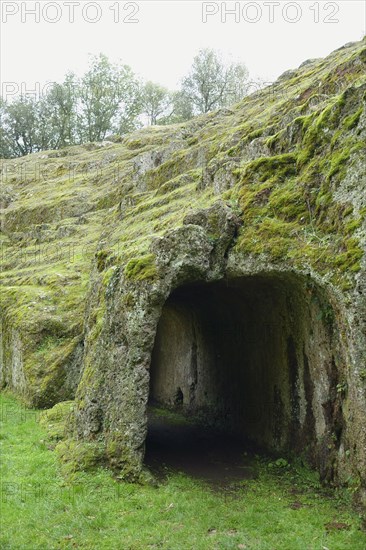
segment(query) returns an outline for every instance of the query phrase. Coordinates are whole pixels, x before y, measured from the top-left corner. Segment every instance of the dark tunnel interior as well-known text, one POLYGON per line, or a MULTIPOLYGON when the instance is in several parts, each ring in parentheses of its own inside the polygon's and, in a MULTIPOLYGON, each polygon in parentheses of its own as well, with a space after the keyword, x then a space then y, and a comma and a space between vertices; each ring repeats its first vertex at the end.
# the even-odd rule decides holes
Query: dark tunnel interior
MULTIPOLYGON (((322 407, 314 394, 314 385, 318 378, 331 369, 333 361, 330 332, 322 314, 324 304, 308 281, 291 275, 275 275, 246 277, 213 283, 202 283, 183 286, 174 291, 165 303, 157 329, 150 370, 150 403, 181 412, 185 415, 198 417, 209 424, 270 451, 279 452, 304 449, 315 441, 317 428, 322 429, 322 407)), ((328 381, 323 382, 325 393, 328 381)))

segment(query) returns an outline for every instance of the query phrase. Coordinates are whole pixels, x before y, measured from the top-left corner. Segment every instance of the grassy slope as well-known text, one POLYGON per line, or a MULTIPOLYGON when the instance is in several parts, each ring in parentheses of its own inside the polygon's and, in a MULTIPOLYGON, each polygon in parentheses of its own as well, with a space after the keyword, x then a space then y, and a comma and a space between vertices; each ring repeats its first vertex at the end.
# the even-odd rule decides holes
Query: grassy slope
POLYGON ((106 285, 117 266, 122 265, 127 276, 140 280, 154 275, 153 258, 148 256, 151 239, 180 225, 186 213, 195 208, 205 208, 222 197, 244 216, 245 223, 236 245, 237 253, 265 256, 274 261, 284 261, 290 266, 314 269, 341 289, 352 288, 363 253, 359 238, 364 238, 365 202, 365 183, 360 177, 352 178, 363 157, 360 122, 366 87, 366 55, 364 42, 334 52, 326 59, 306 64, 272 86, 245 99, 230 110, 207 115, 180 126, 149 128, 124 138, 121 143, 101 145, 93 144, 34 155, 2 163, 3 202, 10 203, 2 212, 0 270, 2 317, 22 335, 29 398, 35 388, 40 388, 38 405, 49 406, 56 400, 52 388, 57 387, 60 366, 72 351, 82 332, 84 307, 88 289, 91 262, 98 249, 106 285))
POLYGON ((321 490, 314 473, 293 466, 288 471, 271 469, 264 462, 258 463, 259 480, 247 481, 235 491, 214 492, 206 486, 179 474, 172 474, 167 483, 158 487, 145 487, 115 482, 107 471, 100 469, 95 472, 79 474, 67 481, 58 470, 54 453, 48 449, 47 435, 37 421, 38 413, 25 408, 8 395, 0 395, 1 427, 0 437, 1 451, 0 478, 1 484, 0 547, 4 550, 48 550, 64 548, 119 550, 144 550, 149 548, 205 550, 245 548, 249 550, 316 550, 327 547, 331 550, 364 550, 366 543, 366 534, 360 530, 360 517, 349 508, 349 495, 342 492, 330 496, 321 490), (326 525, 334 522, 343 523, 349 526, 348 530, 326 529, 326 525), (304 507, 297 509, 290 508, 294 501, 300 501, 304 507))

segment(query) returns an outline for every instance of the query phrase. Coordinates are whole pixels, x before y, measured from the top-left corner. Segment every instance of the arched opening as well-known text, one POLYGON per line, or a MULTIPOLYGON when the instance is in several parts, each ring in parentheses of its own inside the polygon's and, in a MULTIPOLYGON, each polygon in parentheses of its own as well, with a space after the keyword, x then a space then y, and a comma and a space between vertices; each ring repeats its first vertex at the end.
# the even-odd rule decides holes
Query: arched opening
MULTIPOLYGON (((275 274, 264 276, 251 276, 212 283, 202 283, 183 286, 175 290, 165 303, 157 329, 150 371, 150 402, 164 408, 183 411, 185 415, 199 417, 204 423, 268 451, 280 453, 307 451, 308 455, 315 456, 315 450, 334 420, 334 390, 338 382, 333 339, 333 310, 311 281, 291 274, 275 274)), ((146 445, 149 451, 149 437, 146 445)))

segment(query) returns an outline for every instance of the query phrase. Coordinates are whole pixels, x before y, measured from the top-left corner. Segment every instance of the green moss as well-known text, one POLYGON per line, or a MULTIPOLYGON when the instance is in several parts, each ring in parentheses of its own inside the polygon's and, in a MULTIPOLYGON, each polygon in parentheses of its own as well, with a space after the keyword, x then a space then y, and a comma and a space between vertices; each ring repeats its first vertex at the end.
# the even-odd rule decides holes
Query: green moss
POLYGON ((358 229, 362 226, 362 222, 363 222, 362 218, 355 218, 357 219, 353 219, 349 222, 344 224, 345 235, 351 235, 358 229))
POLYGON ((337 256, 335 260, 335 264, 344 272, 350 272, 354 273, 359 271, 361 267, 360 262, 363 256, 363 251, 360 247, 357 239, 352 237, 345 240, 344 245, 345 251, 337 256))
POLYGON ((309 222, 309 214, 304 194, 304 190, 300 182, 290 178, 285 185, 275 189, 271 194, 269 198, 268 206, 276 215, 278 217, 286 221, 292 221, 297 220, 304 224, 305 221, 309 222))
POLYGON ((102 251, 98 251, 96 255, 97 267, 98 271, 102 271, 105 269, 106 265, 106 261, 110 253, 110 251, 104 250, 100 250, 102 251))
POLYGON ((98 442, 87 442, 67 439, 61 441, 56 445, 55 450, 60 461, 63 475, 67 478, 71 478, 76 473, 82 471, 89 471, 94 470, 100 466, 105 455, 104 445, 98 442))
MULTIPOLYGON (((152 238, 160 237, 182 225, 185 215, 193 209, 209 208, 221 196, 202 175, 207 165, 230 171, 230 180, 237 181, 227 197, 237 208, 237 215, 244 217, 237 248, 248 254, 266 254, 271 259, 280 259, 300 268, 309 265, 320 274, 332 274, 332 281, 343 289, 352 287, 352 276, 360 268, 361 246, 356 237, 365 213, 353 211, 349 204, 341 204, 334 193, 345 176, 352 173, 352 164, 362 158, 362 144, 358 129, 365 92, 363 68, 364 44, 360 43, 296 71, 293 76, 245 98, 225 116, 212 113, 189 122, 186 126, 152 127, 132 134, 105 148, 96 144, 37 154, 4 162, 2 166, 2 183, 11 187, 14 200, 11 207, 2 211, 0 270, 0 306, 5 324, 15 330, 21 341, 30 400, 35 399, 47 406, 58 400, 71 398, 64 393, 65 370, 82 335, 86 304, 89 295, 91 266, 96 266, 92 285, 99 276, 98 297, 90 312, 89 342, 92 346, 101 335, 106 312, 105 302, 123 270, 128 282, 152 281, 158 276, 150 248, 152 238), (141 174, 138 169, 141 154, 163 151, 166 162, 141 174), (256 154, 264 155, 267 147, 270 155, 250 160, 256 154)), ((126 307, 134 308, 134 298, 126 295, 126 307)), ((216 239, 219 232, 213 231, 210 237, 216 239)))
POLYGON ((152 476, 148 472, 141 468, 141 465, 136 457, 134 450, 130 448, 123 435, 119 433, 108 434, 105 450, 105 456, 113 470, 118 474, 118 478, 127 482, 140 483, 148 483, 152 481, 152 476))
POLYGON ((268 138, 267 138, 266 142, 265 142, 268 148, 272 151, 276 149, 277 144, 282 142, 284 138, 286 130, 285 129, 281 129, 280 131, 273 135, 268 138))
POLYGON ((363 144, 359 143, 350 147, 347 142, 343 142, 339 149, 333 152, 330 159, 330 167, 328 173, 326 174, 326 178, 329 179, 338 174, 339 174, 338 180, 339 179, 345 176, 347 168, 348 162, 352 154, 363 149, 363 144))
POLYGON ((296 173, 296 156, 290 153, 280 155, 271 157, 261 157, 247 163, 242 168, 236 169, 234 173, 239 177, 239 181, 241 184, 250 183, 261 183, 271 181, 275 179, 277 181, 284 181, 284 179, 293 175, 296 173))
POLYGON ((151 169, 146 176, 147 185, 149 190, 157 189, 164 184, 169 181, 192 169, 196 168, 195 163, 196 165, 195 159, 190 157, 187 153, 189 151, 183 150, 178 152, 173 153, 170 159, 156 168, 151 169))
POLYGON ((72 416, 74 401, 67 401, 65 402, 61 402, 55 405, 52 409, 42 412, 40 416, 40 423, 47 432, 51 441, 58 441, 65 438, 67 431, 70 427, 70 423, 72 420, 72 416))
MULTIPOLYGON (((118 266, 113 265, 115 266, 110 267, 107 271, 105 271, 103 278, 103 283, 104 287, 106 287, 114 280, 118 277, 119 273, 119 269, 118 266)), ((117 257, 113 256, 114 260, 117 261, 117 257)))
POLYGON ((353 113, 345 118, 343 124, 346 130, 351 130, 355 128, 357 126, 363 111, 363 107, 362 106, 354 113, 353 113))
POLYGON ((126 146, 127 144, 128 148, 133 150, 140 149, 143 147, 144 143, 142 139, 130 139, 126 141, 126 146))
POLYGON ((304 133, 301 151, 298 157, 298 164, 301 168, 303 166, 312 159, 313 155, 317 153, 317 149, 319 149, 329 142, 329 132, 338 128, 340 118, 340 114, 345 102, 344 94, 340 94, 331 100, 324 109, 306 118, 302 127, 305 130, 304 133))
POLYGON ((36 387, 37 389, 33 398, 33 402, 40 408, 45 408, 50 407, 55 403, 70 398, 69 390, 65 387, 66 375, 67 375, 66 368, 68 364, 72 361, 75 350, 80 341, 80 337, 69 340, 65 340, 62 345, 58 344, 53 347, 42 360, 35 354, 30 354, 25 362, 24 367, 25 373, 28 379, 29 386, 28 391, 36 387))
POLYGON ((126 266, 124 270, 124 273, 127 279, 132 279, 137 281, 150 280, 155 278, 157 274, 157 270, 155 262, 155 257, 153 254, 149 254, 142 257, 138 258, 131 259, 126 266))
POLYGON ((246 136, 246 140, 249 142, 253 141, 253 140, 258 138, 262 136, 264 132, 264 128, 259 128, 251 132, 246 136))
POLYGON ((262 218, 255 226, 254 224, 247 228, 240 234, 236 248, 239 252, 254 254, 266 254, 275 260, 286 258, 289 250, 292 246, 294 237, 294 232, 296 232, 296 225, 292 223, 288 223, 275 218, 262 218))

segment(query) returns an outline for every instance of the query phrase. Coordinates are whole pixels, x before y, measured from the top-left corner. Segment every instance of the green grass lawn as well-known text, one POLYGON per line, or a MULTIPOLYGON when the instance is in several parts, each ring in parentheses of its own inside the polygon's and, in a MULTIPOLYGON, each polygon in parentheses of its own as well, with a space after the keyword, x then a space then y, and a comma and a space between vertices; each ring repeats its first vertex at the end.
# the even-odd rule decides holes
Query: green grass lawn
POLYGON ((48 448, 47 435, 38 422, 38 413, 26 409, 9 395, 1 395, 0 399, 1 491, 1 524, 0 549, 32 550, 73 549, 143 550, 151 548, 171 550, 199 549, 318 550, 366 550, 366 535, 360 528, 362 518, 350 507, 350 496, 347 492, 327 493, 318 485, 316 474, 297 466, 269 467, 268 461, 258 458, 258 479, 246 481, 234 488, 218 491, 178 473, 171 474, 165 483, 158 487, 134 485, 115 481, 109 471, 100 469, 92 473, 79 473, 70 481, 62 477, 53 451, 48 448))

